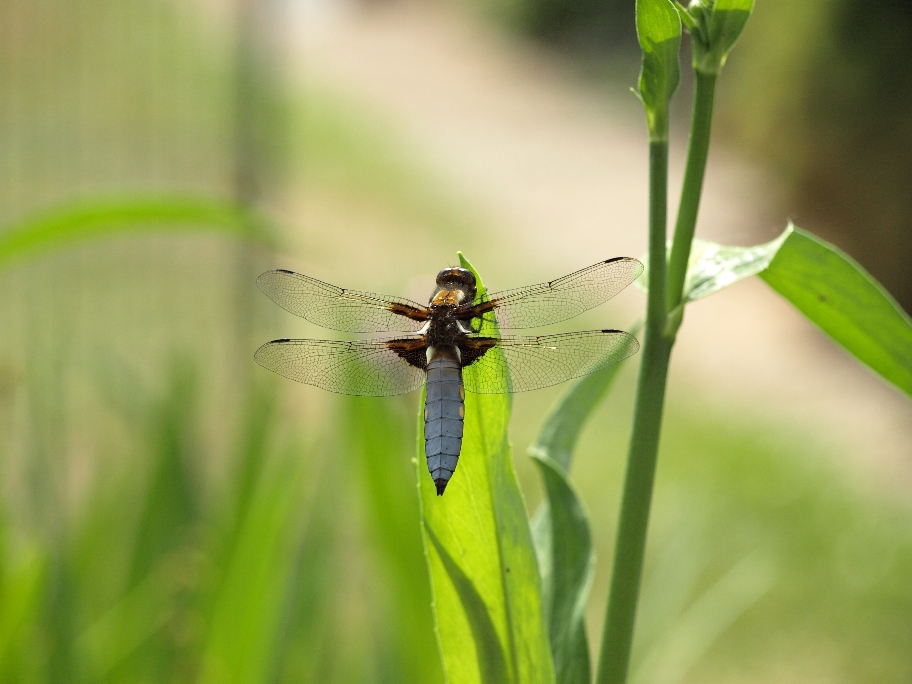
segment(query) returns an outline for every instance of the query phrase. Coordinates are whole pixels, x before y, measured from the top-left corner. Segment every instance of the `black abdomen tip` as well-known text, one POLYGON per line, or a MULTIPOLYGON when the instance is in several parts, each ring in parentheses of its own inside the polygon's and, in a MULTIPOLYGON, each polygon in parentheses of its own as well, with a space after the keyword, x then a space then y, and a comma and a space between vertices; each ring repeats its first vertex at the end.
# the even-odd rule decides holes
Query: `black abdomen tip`
POLYGON ((442 496, 446 487, 449 481, 442 478, 434 480, 435 484, 437 493, 438 496, 442 496))

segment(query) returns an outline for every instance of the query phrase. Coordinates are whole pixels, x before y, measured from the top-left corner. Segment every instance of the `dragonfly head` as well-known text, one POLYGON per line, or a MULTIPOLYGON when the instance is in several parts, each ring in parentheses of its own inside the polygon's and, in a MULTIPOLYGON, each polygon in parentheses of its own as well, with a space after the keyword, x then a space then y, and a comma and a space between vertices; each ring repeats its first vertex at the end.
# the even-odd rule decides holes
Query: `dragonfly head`
POLYGON ((431 299, 432 303, 443 293, 447 293, 446 297, 448 300, 457 297, 458 303, 474 301, 477 286, 474 274, 467 269, 460 267, 451 267, 440 271, 436 279, 437 289, 431 299), (457 293, 463 295, 458 297, 457 293))

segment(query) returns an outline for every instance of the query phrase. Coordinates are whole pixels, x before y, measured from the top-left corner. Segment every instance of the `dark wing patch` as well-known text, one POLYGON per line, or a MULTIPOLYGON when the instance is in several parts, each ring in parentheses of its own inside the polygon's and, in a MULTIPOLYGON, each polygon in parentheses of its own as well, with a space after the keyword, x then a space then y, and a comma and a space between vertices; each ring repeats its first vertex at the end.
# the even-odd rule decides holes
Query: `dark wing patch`
POLYGON ((542 336, 509 336, 501 338, 471 338, 477 349, 488 347, 463 369, 463 383, 468 391, 481 394, 527 391, 553 385, 606 368, 636 353, 640 347, 636 338, 626 332, 615 330, 594 330, 542 336))
POLYGON ((429 317, 429 313, 425 307, 406 299, 381 294, 348 290, 290 271, 282 269, 265 272, 258 278, 257 283, 261 290, 280 306, 288 311, 323 327, 344 332, 365 333, 389 331, 417 332, 429 317))
POLYGON ((479 337, 467 337, 462 339, 459 343, 461 363, 463 367, 469 366, 483 356, 486 352, 499 344, 500 338, 477 336, 479 337))
POLYGON ((263 367, 290 379, 341 394, 368 396, 386 396, 406 393, 420 388, 427 374, 411 363, 398 352, 406 343, 423 343, 423 338, 417 338, 343 341, 302 339, 294 340, 278 340, 264 344, 255 353, 254 361, 263 367))
POLYGON ((487 294, 481 301, 459 313, 460 318, 467 320, 483 316, 487 320, 492 320, 496 315, 496 324, 503 329, 517 329, 544 326, 566 320, 603 303, 616 295, 636 279, 643 271, 643 265, 634 258, 620 257, 602 262, 550 282, 487 294))
POLYGON ((393 339, 386 341, 387 347, 411 365, 422 370, 426 370, 427 364, 427 345, 424 337, 419 337, 415 338, 393 339))

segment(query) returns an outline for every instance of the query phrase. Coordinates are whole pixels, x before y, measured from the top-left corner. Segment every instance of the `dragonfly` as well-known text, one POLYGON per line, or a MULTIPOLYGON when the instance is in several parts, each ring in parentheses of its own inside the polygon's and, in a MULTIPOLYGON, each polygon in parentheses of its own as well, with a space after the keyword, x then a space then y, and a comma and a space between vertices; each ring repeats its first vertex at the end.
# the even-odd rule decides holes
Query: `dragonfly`
POLYGON ((427 306, 401 297, 341 288, 283 268, 263 273, 256 282, 262 291, 284 309, 322 327, 349 333, 400 333, 394 336, 345 341, 318 339, 276 339, 261 346, 253 356, 257 364, 287 378, 343 395, 386 396, 411 392, 425 386, 424 429, 426 463, 438 495, 442 495, 456 469, 461 449, 465 415, 465 391, 482 394, 519 392, 546 387, 604 369, 639 351, 637 338, 622 330, 603 329, 534 336, 500 335, 500 330, 536 328, 568 320, 612 298, 643 273, 643 264, 632 258, 617 256, 549 282, 491 293, 479 290, 473 271, 458 266, 440 270, 427 306))

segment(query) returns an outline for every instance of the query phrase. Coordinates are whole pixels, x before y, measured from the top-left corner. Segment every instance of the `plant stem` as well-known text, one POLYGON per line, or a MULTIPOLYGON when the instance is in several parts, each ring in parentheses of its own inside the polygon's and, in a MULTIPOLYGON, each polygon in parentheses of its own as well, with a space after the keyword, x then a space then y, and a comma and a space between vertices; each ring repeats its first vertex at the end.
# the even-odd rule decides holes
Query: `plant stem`
POLYGON ((709 147, 716 74, 696 71, 693 113, 686 168, 671 254, 666 262, 667 172, 668 141, 650 141, 650 191, 649 290, 644 346, 616 540, 608 604, 595 684, 624 684, 627 679, 657 459, 668 367, 679 316, 672 330, 667 330, 668 314, 681 305, 688 264, 697 217, 709 147))
POLYGON ((709 148, 715 85, 717 78, 717 74, 695 71, 695 86, 691 127, 685 173, 671 252, 668 265, 668 307, 671 311, 682 303, 686 275, 697 218, 709 148))
POLYGON ((668 152, 668 140, 652 141, 650 145, 649 288, 645 334, 632 429, 615 549, 608 603, 595 684, 623 684, 627 677, 657 457, 668 367, 673 339, 663 335, 667 317, 666 252, 668 152))

